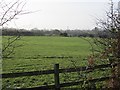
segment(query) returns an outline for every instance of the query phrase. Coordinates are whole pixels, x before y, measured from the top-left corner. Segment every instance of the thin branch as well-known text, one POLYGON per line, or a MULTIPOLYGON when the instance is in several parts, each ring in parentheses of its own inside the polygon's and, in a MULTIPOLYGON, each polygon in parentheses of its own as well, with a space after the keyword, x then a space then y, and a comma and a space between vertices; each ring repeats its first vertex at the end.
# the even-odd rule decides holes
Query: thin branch
MULTIPOLYGON (((14 5, 18 3, 18 1, 17 1, 14 3, 6 10, 1 19, 1 23, 2 23, 2 21, 6 15, 7 13, 8 15, 8 13, 14 6, 14 5)), ((7 6, 8 6, 8 5, 7 4, 7 6)), ((3 24, 1 24, 1 25, 2 25, 3 24)))

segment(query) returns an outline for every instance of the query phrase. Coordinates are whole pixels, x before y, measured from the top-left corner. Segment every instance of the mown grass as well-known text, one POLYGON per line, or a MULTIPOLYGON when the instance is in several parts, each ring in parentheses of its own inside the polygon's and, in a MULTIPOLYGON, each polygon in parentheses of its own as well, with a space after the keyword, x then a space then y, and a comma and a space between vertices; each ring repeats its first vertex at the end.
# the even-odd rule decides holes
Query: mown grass
MULTIPOLYGON (((37 69, 37 70, 46 69, 50 69, 52 68, 54 64, 59 63, 60 65, 60 67, 66 67, 70 65, 71 61, 72 60, 76 61, 78 65, 85 65, 86 63, 86 61, 82 59, 84 58, 92 52, 90 50, 91 48, 88 42, 81 38, 75 37, 51 37, 29 36, 23 36, 17 43, 24 46, 17 48, 16 47, 15 54, 10 57, 12 58, 4 59, 3 62, 3 73, 13 72, 26 71, 37 69)), ((90 39, 90 40, 92 39, 88 38, 86 39, 90 39)), ((4 38, 3 39, 4 41, 4 38)))
MULTIPOLYGON (((90 43, 83 39, 92 40, 91 38, 87 38, 71 37, 55 37, 37 36, 24 36, 16 43, 24 46, 17 48, 16 47, 15 54, 11 56, 10 57, 10 58, 3 59, 3 63, 2 61, 3 67, 3 73, 25 72, 32 71, 40 70, 44 70, 53 69, 54 65, 54 64, 59 63, 60 67, 60 68, 73 67, 74 67, 74 63, 77 66, 83 66, 87 65, 87 60, 85 59, 88 55, 92 53, 90 43)), ((13 88, 18 87, 31 87, 49 84, 54 84, 53 75, 42 75, 40 76, 25 77, 10 79, 11 78, 5 79, 3 79, 3 88, 9 87, 13 88)), ((61 74, 60 77, 61 82, 65 82, 70 81, 69 79, 72 77, 73 77, 71 80, 76 80, 76 77, 79 77, 77 73, 72 73, 74 74, 61 74)), ((5 42, 4 38, 3 39, 5 42)))

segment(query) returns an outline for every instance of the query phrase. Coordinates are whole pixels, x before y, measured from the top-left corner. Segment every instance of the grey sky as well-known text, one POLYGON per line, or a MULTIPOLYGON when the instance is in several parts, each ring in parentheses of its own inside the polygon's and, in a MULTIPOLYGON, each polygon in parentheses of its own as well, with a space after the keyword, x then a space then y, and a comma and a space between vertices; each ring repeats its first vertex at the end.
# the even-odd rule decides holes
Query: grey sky
MULTIPOLYGON (((24 6, 24 10, 31 11, 36 11, 38 12, 28 14, 28 15, 19 16, 19 19, 13 21, 12 24, 9 24, 9 27, 21 28, 30 29, 34 28, 43 29, 66 29, 68 26, 70 30, 71 29, 91 29, 95 27, 96 25, 96 18, 105 18, 105 13, 109 8, 109 0, 27 0, 27 3, 25 7, 24 6)), ((112 1, 118 2, 118 0, 114 0, 112 1)))

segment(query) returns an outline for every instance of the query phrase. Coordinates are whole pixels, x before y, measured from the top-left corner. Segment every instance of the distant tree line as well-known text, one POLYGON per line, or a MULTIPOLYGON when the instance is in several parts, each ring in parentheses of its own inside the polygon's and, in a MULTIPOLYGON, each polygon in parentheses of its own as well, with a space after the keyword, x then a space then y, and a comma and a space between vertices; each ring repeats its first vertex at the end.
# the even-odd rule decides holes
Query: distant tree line
POLYGON ((50 30, 43 30, 45 29, 41 30, 40 30, 36 28, 30 30, 22 29, 8 28, 3 28, 2 31, 2 35, 5 36, 15 36, 19 34, 21 36, 57 36, 72 37, 95 37, 106 38, 111 37, 110 32, 105 30, 102 30, 96 27, 94 29, 90 30, 77 30, 79 29, 73 30, 60 30, 56 29, 50 30))

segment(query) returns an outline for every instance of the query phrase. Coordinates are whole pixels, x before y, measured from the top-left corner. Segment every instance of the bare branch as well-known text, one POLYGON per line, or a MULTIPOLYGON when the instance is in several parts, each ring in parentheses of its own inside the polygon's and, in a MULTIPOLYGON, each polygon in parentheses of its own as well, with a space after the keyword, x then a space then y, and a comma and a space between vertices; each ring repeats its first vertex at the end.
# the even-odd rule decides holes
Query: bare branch
MULTIPOLYGON (((6 4, 5 0, 2 0, 0 3, 1 10, 0 15, 1 13, 0 18, 1 16, 0 21, 0 26, 2 27, 9 22, 10 22, 18 16, 20 15, 27 14, 29 13, 27 12, 23 12, 24 10, 23 9, 26 3, 23 3, 23 1, 18 0, 14 2, 15 1, 7 3, 6 4)), ((14 44, 17 42, 15 41, 18 41, 20 37, 19 33, 19 31, 17 36, 9 36, 11 37, 8 36, 6 41, 5 42, 4 44, 3 42, 2 54, 3 52, 3 57, 7 57, 14 53, 14 52, 16 48, 21 46, 22 45, 18 45, 14 44)))

